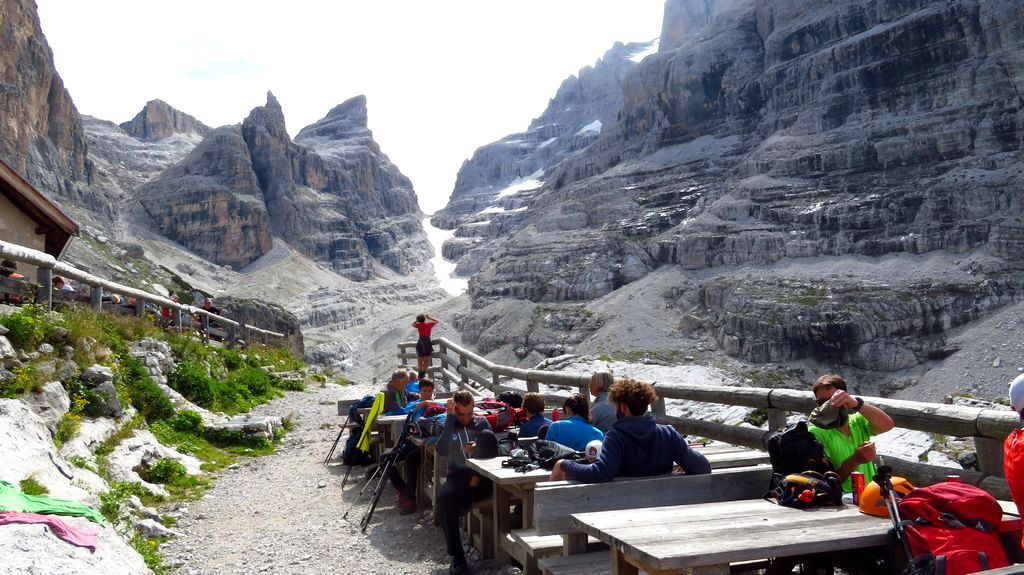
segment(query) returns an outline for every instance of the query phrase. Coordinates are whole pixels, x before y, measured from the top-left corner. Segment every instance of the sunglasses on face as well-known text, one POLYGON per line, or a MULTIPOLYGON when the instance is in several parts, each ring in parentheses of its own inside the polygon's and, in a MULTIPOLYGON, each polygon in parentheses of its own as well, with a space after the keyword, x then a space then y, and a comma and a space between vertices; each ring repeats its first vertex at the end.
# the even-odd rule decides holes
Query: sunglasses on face
POLYGON ((819 407, 820 406, 824 404, 830 400, 830 398, 816 398, 816 403, 819 407))

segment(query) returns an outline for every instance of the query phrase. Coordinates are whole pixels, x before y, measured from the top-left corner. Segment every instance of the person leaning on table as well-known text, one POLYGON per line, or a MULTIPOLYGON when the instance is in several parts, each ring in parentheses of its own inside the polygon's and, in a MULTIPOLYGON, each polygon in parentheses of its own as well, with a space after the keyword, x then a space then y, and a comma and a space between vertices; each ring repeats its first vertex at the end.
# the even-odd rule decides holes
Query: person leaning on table
POLYGON ((639 477, 666 474, 672 471, 674 464, 678 464, 686 474, 709 474, 712 468, 704 455, 690 448, 684 438, 672 427, 656 423, 654 418, 644 416, 650 406, 657 398, 653 386, 630 378, 622 378, 613 384, 608 393, 609 401, 615 405, 617 420, 605 436, 599 458, 592 463, 580 463, 563 460, 556 463, 549 480, 573 480, 585 483, 609 482, 616 477, 639 477))

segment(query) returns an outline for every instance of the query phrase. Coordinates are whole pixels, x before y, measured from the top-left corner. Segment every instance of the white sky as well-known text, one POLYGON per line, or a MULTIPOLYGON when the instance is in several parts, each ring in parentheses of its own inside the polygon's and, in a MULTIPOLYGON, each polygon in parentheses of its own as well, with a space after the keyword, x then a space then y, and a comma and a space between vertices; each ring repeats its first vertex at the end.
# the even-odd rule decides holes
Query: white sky
POLYGON ((149 99, 159 98, 213 127, 241 122, 253 107, 264 104, 266 91, 273 91, 283 107, 290 134, 324 116, 330 108, 357 94, 367 94, 370 128, 385 154, 412 180, 424 211, 429 214, 447 203, 460 165, 480 146, 524 129, 542 112, 564 78, 599 59, 617 41, 649 41, 660 34, 664 0, 518 0, 502 2, 487 0, 290 0, 181 0, 174 2, 127 0, 37 0, 43 30, 54 53, 56 65, 80 112, 119 123, 131 119, 149 99))

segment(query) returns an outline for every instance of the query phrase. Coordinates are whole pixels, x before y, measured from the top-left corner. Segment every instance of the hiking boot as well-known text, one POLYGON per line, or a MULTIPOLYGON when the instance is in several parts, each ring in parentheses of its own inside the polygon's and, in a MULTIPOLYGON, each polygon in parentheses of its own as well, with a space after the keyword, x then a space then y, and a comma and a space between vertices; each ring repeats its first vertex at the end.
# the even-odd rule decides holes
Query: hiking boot
POLYGON ((449 569, 449 575, 470 575, 471 573, 468 566, 465 562, 455 562, 454 560, 449 569))

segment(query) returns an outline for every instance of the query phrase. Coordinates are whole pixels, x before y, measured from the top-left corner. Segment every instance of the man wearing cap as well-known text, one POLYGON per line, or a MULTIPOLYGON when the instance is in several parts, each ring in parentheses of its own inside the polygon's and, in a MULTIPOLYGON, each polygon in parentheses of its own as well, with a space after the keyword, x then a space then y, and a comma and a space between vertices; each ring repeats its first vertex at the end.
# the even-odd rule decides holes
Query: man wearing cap
POLYGON ((894 427, 894 421, 880 408, 864 402, 862 398, 849 395, 844 377, 833 374, 827 374, 818 378, 812 387, 818 406, 810 415, 808 429, 823 447, 825 452, 843 483, 843 491, 852 492, 851 472, 856 471, 863 473, 866 482, 870 482, 875 474, 874 462, 876 455, 875 444, 869 439, 873 436, 888 431, 894 427))
POLYGON ((1011 408, 1020 416, 1022 425, 1011 432, 1007 437, 1004 443, 1004 464, 1005 478, 1013 499, 1018 509, 1018 513, 1024 512, 1024 373, 1012 380, 1009 386, 1009 397, 1011 408))

